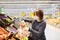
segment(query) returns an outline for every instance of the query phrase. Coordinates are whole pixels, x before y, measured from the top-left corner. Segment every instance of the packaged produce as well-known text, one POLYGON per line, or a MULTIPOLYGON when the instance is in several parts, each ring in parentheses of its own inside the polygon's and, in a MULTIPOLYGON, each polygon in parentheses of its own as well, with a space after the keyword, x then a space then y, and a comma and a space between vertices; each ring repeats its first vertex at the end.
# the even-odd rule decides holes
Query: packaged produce
POLYGON ((28 40, 28 27, 27 27, 25 22, 23 21, 21 21, 20 26, 20 28, 18 28, 18 33, 20 37, 20 40, 28 40))
POLYGON ((1 27, 0 28, 0 40, 2 40, 7 37, 9 33, 4 29, 1 27))

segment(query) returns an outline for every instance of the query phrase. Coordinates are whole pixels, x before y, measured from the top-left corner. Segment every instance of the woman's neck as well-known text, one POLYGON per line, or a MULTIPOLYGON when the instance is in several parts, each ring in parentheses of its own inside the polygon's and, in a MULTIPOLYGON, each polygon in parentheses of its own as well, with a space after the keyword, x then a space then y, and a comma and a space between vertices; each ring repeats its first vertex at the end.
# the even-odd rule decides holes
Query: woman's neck
POLYGON ((37 22, 41 22, 43 20, 37 20, 37 22))

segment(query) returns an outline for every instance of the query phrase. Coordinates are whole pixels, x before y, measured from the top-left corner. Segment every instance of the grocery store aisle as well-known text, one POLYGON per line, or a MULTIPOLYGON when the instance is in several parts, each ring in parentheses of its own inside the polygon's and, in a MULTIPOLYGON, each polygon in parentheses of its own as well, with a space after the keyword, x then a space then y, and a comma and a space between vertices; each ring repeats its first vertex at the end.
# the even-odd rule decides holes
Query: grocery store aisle
POLYGON ((60 30, 56 29, 51 25, 47 24, 47 26, 45 32, 47 40, 60 40, 60 30))

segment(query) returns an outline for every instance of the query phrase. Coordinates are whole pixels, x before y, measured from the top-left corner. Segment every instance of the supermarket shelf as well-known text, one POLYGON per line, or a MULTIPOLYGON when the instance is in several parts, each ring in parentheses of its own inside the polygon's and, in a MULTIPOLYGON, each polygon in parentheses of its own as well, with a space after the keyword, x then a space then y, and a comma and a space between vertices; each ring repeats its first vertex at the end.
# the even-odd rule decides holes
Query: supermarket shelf
POLYGON ((60 1, 60 0, 0 0, 1 1, 60 1))
POLYGON ((0 4, 60 4, 60 1, 0 1, 0 4))
POLYGON ((60 28, 55 25, 52 24, 47 22, 48 27, 49 27, 55 30, 60 31, 60 28))

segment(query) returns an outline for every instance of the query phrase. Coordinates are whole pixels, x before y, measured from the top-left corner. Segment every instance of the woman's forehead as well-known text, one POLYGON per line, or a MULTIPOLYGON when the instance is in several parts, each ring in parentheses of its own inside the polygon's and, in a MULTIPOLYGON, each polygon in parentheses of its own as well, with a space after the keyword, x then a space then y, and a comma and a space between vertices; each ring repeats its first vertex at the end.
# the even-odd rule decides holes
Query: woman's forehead
POLYGON ((37 17, 39 15, 39 11, 36 11, 34 12, 37 17))

